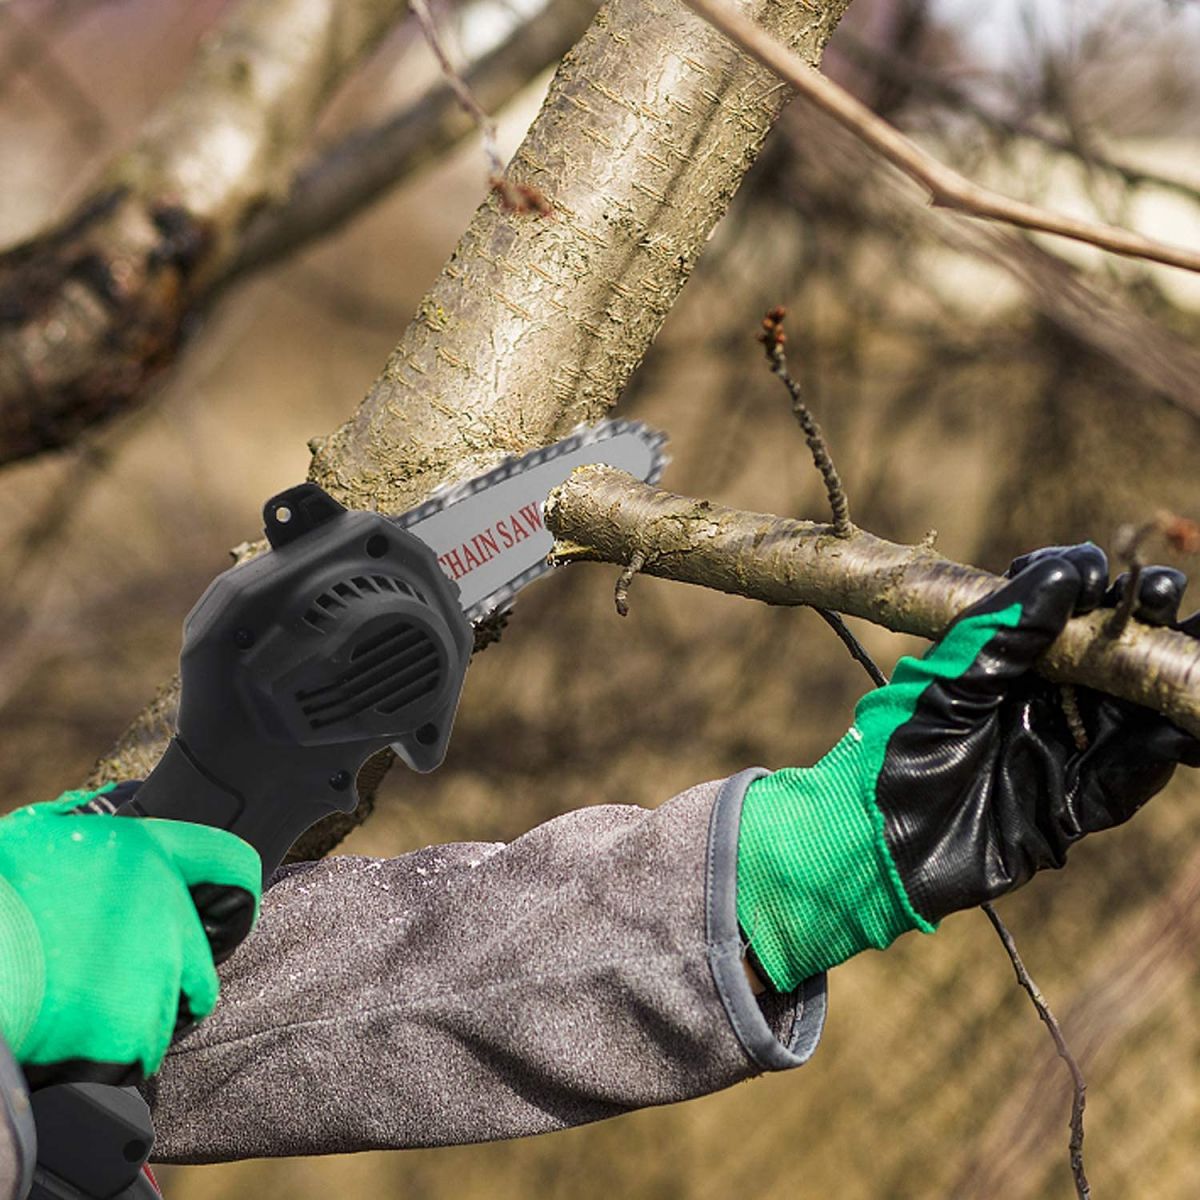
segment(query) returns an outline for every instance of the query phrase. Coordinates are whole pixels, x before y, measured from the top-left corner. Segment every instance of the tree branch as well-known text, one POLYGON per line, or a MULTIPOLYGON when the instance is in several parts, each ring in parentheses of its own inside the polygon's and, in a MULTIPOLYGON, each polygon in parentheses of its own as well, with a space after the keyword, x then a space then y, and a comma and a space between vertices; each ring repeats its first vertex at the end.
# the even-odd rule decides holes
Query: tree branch
MULTIPOLYGON (((957 113, 966 113, 986 128, 1008 137, 1033 141, 1070 157, 1080 159, 1080 147, 1075 139, 1055 133, 1029 120, 995 111, 975 98, 969 89, 932 72, 889 49, 882 49, 848 32, 840 34, 839 49, 855 63, 869 70, 882 79, 916 92, 957 113)), ((1089 148, 1086 163, 1114 176, 1130 187, 1146 186, 1172 193, 1194 204, 1200 204, 1200 189, 1183 180, 1110 158, 1089 148)))
MULTIPOLYGON (((330 438, 314 441, 313 479, 354 508, 376 503, 383 511, 403 511, 438 484, 488 466, 503 452, 522 452, 607 413, 642 357, 789 94, 785 86, 678 5, 610 0, 560 68, 541 112, 508 168, 513 184, 535 187, 549 199, 555 218, 530 220, 507 212, 491 196, 478 212, 355 417, 330 438)), ((814 61, 845 6, 842 0, 815 6, 806 0, 758 0, 752 9, 814 61)))
MULTIPOLYGON (((225 284, 286 256, 305 243, 330 234, 400 182, 435 160, 475 129, 471 118, 461 107, 451 86, 443 82, 404 110, 373 126, 356 130, 332 144, 297 173, 284 200, 257 213, 242 234, 236 256, 221 284, 225 284)), ((585 30, 595 11, 589 0, 552 0, 533 17, 517 26, 506 40, 470 65, 464 80, 483 107, 493 112, 503 107, 539 73, 558 62, 585 30)))
MULTIPOLYGON (((654 489, 611 467, 581 467, 549 497, 544 518, 557 540, 553 555, 557 562, 592 561, 625 564, 635 550, 643 555, 642 573, 695 584, 775 604, 819 606, 875 622, 891 630, 933 639, 940 637, 959 613, 1004 582, 987 572, 947 560, 927 546, 900 546, 857 529, 847 538, 835 538, 830 526, 740 511, 654 489)), ((1039 671, 1054 681, 1089 686, 1159 711, 1196 736, 1200 736, 1200 644, 1183 634, 1132 624, 1115 639, 1105 636, 1106 615, 1096 613, 1074 619, 1043 659, 1039 671)))
POLYGON ((821 117, 818 159, 807 149, 812 136, 807 126, 805 138, 793 137, 793 155, 804 155, 803 178, 805 185, 844 208, 848 206, 865 221, 880 226, 890 234, 932 237, 956 253, 968 254, 1002 269, 1019 285, 1038 312, 1085 345, 1124 368, 1178 410, 1200 417, 1200 353, 1187 339, 1138 310, 1119 291, 1089 280, 1083 273, 1017 231, 964 220, 959 214, 914 203, 916 191, 849 132, 821 117))
POLYGON ((1117 254, 1166 264, 1200 272, 1200 252, 1164 243, 1108 224, 1067 217, 1002 195, 969 180, 930 155, 838 85, 805 64, 750 19, 721 0, 683 0, 691 8, 818 107, 847 128, 889 162, 930 191, 931 203, 970 215, 1085 242, 1117 254))
POLYGON ((1019 985, 1025 990, 1051 1037, 1057 1053, 1066 1065, 1071 1076, 1073 1098, 1070 1124, 1069 1161, 1078 1200, 1090 1200, 1091 1193, 1084 1168, 1083 1153, 1084 1129, 1083 1118, 1086 1105, 1086 1083, 1081 1069, 1065 1040, 1059 1022, 1050 1009, 1040 989, 1030 975, 1019 953, 1012 935, 990 901, 984 903, 981 907, 1000 939, 1010 959, 1019 985))
POLYGON ((0 256, 0 464, 70 443, 80 429, 126 406, 172 356, 183 335, 184 319, 237 250, 239 231, 252 213, 284 189, 299 153, 333 89, 404 11, 404 0, 246 0, 218 33, 205 42, 185 86, 149 121, 135 147, 113 164, 96 190, 74 213, 47 233, 0 256))

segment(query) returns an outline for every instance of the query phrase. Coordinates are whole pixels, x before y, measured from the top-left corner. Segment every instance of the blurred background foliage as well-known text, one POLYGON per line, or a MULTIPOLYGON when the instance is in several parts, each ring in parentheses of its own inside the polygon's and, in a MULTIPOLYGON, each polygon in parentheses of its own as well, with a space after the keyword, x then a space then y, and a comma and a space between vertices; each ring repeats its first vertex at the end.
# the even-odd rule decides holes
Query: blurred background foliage
MULTIPOLYGON (((854 142, 814 114, 793 106, 775 133, 619 408, 669 432, 673 457, 664 486, 741 507, 822 518, 824 497, 780 388, 753 337, 765 308, 788 306, 791 362, 828 434, 859 525, 907 542, 935 528, 944 554, 998 570, 1028 547, 1089 537, 1109 544, 1117 527, 1166 507, 1197 517, 1200 375, 1188 370, 1200 322, 1200 280, 1015 234, 1000 250, 978 226, 928 213, 854 142)), ((0 473, 0 758, 9 808, 75 785, 175 665, 182 617, 236 543, 254 535, 261 500, 305 476, 308 439, 337 427, 364 392, 484 192, 483 159, 470 143, 401 185, 345 230, 224 295, 151 403, 63 451, 0 473)), ((981 913, 837 969, 826 1038, 809 1066, 699 1101, 515 1144, 162 1170, 172 1200, 349 1196, 1011 1197, 1067 1196, 1067 1078, 981 913)), ((811 762, 843 730, 867 680, 816 616, 637 578, 626 621, 613 614, 611 569, 579 567, 554 573, 522 600, 501 643, 474 662, 446 764, 429 778, 393 771, 372 819, 339 852, 387 856, 439 841, 509 839, 561 811, 602 801, 655 805, 693 783, 755 764, 811 762)), ((879 111, 970 173, 1029 199, 1134 225, 1164 239, 1200 245, 1200 22, 1189 4, 855 0, 826 65, 879 111)), ((1200 1194, 1200 789, 1183 777, 1127 829, 1077 848, 1069 871, 1038 882, 1000 907, 1088 1074, 1088 1170, 1098 1197, 1190 1198, 1200 1194)), ((0 241, 14 241, 63 211, 180 76, 222 0, 11 0, 0 5, 0 241)), ((426 50, 405 24, 339 101, 330 130, 402 103, 436 78, 426 50)), ((504 145, 514 147, 546 87, 537 78, 501 116, 504 145)), ((855 623, 885 667, 917 643, 855 623)), ((479 4, 439 12, 464 37, 489 11, 479 4)))

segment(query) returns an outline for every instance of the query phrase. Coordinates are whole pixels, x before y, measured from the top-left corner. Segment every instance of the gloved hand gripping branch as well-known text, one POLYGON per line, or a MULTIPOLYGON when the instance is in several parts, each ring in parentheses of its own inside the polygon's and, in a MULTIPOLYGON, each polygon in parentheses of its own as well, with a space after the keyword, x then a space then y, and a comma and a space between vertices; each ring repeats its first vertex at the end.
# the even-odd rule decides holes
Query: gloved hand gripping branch
POLYGON ((262 868, 257 852, 240 838, 218 829, 178 821, 126 818, 77 812, 96 793, 68 792, 55 801, 25 807, 0 820, 0 1030, 33 1088, 70 1080, 131 1084, 157 1071, 173 1037, 213 1010, 219 992, 214 964, 234 947, 258 918, 262 868))
MULTIPOLYGON (((813 767, 782 770, 751 783, 744 799, 738 851, 738 918, 758 968, 781 992, 867 948, 883 948, 912 928, 930 933, 946 914, 978 905, 1019 887, 1041 869, 1063 866, 1069 846, 1087 834, 1123 823, 1167 783, 1177 764, 1200 765, 1200 743, 1153 712, 1083 688, 1076 693, 1088 740, 1086 750, 1077 747, 1062 706, 1060 689, 1032 672, 1034 665, 1072 616, 1118 603, 1129 580, 1124 575, 1110 589, 1104 552, 1089 543, 1038 551, 1012 563, 1009 583, 965 612, 923 658, 901 658, 890 684, 863 697, 847 735, 813 767)), ((1169 568, 1147 568, 1140 576, 1134 618, 1200 636, 1200 614, 1175 625, 1185 578, 1169 568)))

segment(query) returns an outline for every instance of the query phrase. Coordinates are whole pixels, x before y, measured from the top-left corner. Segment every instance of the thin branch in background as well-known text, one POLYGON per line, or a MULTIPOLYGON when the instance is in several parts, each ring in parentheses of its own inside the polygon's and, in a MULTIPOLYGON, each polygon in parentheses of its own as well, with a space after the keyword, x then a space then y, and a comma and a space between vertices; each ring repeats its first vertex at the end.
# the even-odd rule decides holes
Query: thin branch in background
POLYGON ((838 85, 815 70, 772 35, 721 0, 684 0, 688 7, 728 37, 736 45, 857 136, 891 164, 928 190, 932 204, 974 217, 998 221, 1083 242, 1117 254, 1200 272, 1200 251, 1175 246, 1106 224, 1068 217, 1011 198, 974 183, 926 152, 838 85))
MULTIPOLYGON (((1086 1099, 1086 1084, 1080 1067, 1068 1048, 1058 1023, 1043 996, 1029 975, 1018 952, 1013 936, 989 902, 982 906, 1008 954, 1020 984, 1027 992, 1041 1020, 1047 1025, 1058 1053, 1065 1060, 1072 1077, 1073 1093, 1069 1158, 1078 1200, 1090 1200, 1090 1191, 1084 1171, 1082 1145, 1084 1136, 1083 1115, 1086 1099)), ((877 687, 887 686, 888 679, 871 656, 851 632, 840 615, 818 606, 815 610, 832 628, 857 662, 862 666, 877 687)), ((788 385, 795 405, 800 405, 796 388, 787 377, 782 348, 785 339, 782 324, 785 313, 780 306, 767 313, 760 339, 764 342, 772 368, 788 385)), ((844 506, 845 496, 827 448, 809 413, 808 422, 800 421, 811 446, 810 425, 821 448, 821 454, 814 448, 814 460, 833 496, 832 477, 844 506)), ((1086 748, 1087 740, 1076 702, 1074 687, 1063 685, 1062 702, 1070 723, 1073 709, 1072 732, 1081 750, 1086 748)), ((1178 528, 1181 519, 1175 518, 1172 526, 1180 537, 1186 536, 1178 528)), ((1136 574, 1130 582, 1130 594, 1136 593, 1136 574)), ((1160 528, 1168 518, 1161 515, 1153 528, 1160 528)), ((1195 541, 1200 542, 1200 527, 1194 530, 1195 541)), ((636 557, 644 564, 644 557, 639 550, 636 557)), ((847 516, 847 533, 851 532, 847 516)))
MULTIPOLYGON (((958 114, 965 113, 987 129, 1004 135, 1036 142, 1058 152, 1077 156, 1078 146, 1074 139, 1040 128, 1022 116, 1011 116, 998 112, 976 99, 969 90, 930 72, 919 63, 902 57, 889 48, 885 50, 872 45, 848 31, 842 29, 839 33, 839 49, 854 63, 870 70, 881 80, 896 84, 948 107, 958 114)), ((1193 203, 1200 203, 1200 190, 1183 180, 1112 159, 1089 148, 1088 164, 1115 176, 1130 187, 1148 186, 1174 193, 1193 203)))
POLYGON ((442 41, 427 0, 410 0, 410 6, 443 73, 463 109, 469 114, 479 131, 489 170, 489 185, 507 211, 547 216, 552 212, 550 202, 537 188, 510 180, 497 142, 495 121, 484 109, 452 61, 442 41))
POLYGON ((9 38, 5 53, 0 62, 0 92, 12 80, 25 73, 34 79, 49 101, 62 113, 73 137, 90 150, 107 140, 110 133, 109 123, 98 105, 77 83, 55 54, 53 41, 81 16, 90 5, 59 5, 48 19, 43 29, 37 29, 15 14, 11 6, 0 3, 0 22, 7 26, 9 38))
POLYGON ((0 717, 21 696, 27 679, 45 660, 46 650, 37 644, 49 623, 46 596, 53 591, 52 577, 59 575, 61 557, 74 529, 74 522, 94 487, 105 478, 122 448, 145 424, 153 410, 142 409, 126 415, 119 423, 81 438, 65 453, 61 475, 28 523, 11 538, 5 555, 0 555, 0 576, 11 581, 0 601, 0 627, 6 634, 0 649, 0 717))
POLYGON ((407 6, 404 0, 245 0, 224 13, 217 35, 203 39, 185 80, 145 123, 132 147, 109 164, 97 185, 68 216, 0 256, 0 465, 68 445, 85 429, 134 404, 175 359, 195 322, 188 320, 234 255, 240 227, 292 170, 336 87, 381 40, 407 6))
MULTIPOLYGON (((369 204, 440 157, 472 132, 472 116, 463 110, 449 81, 442 80, 417 99, 389 116, 353 130, 321 150, 295 173, 285 198, 259 211, 239 234, 238 254, 221 283, 225 285, 343 227, 369 204)), ((482 108, 500 109, 548 67, 555 65, 586 30, 593 12, 587 0, 550 0, 542 10, 513 29, 501 43, 469 63, 463 77, 482 108)))
POLYGON ((497 143, 495 121, 482 107, 452 61, 442 41, 431 11, 425 0, 410 0, 410 7, 419 22, 427 42, 435 56, 446 80, 454 92, 461 106, 472 118, 481 135, 483 152, 488 161, 490 176, 499 176, 504 173, 505 165, 497 143))
POLYGON ((814 611, 831 627, 846 647, 854 660, 860 663, 877 687, 887 686, 889 678, 878 666, 869 653, 850 630, 839 613, 820 607, 814 607, 814 611))
POLYGON ((1087 1085, 1080 1067, 1067 1045, 1058 1022, 1024 965, 1011 934, 991 903, 985 903, 982 908, 1001 940, 1012 962, 1018 982, 1029 996, 1040 1018, 1048 1029, 1058 1054, 1066 1064, 1073 1082, 1073 1096, 1069 1148, 1071 1169, 1078 1200, 1089 1200, 1091 1193, 1084 1169, 1082 1148, 1084 1136, 1083 1120, 1087 1085))
POLYGON ((786 310, 777 305, 767 313, 763 320, 759 339, 764 346, 770 369, 785 385, 791 398, 793 412, 803 432, 814 462, 823 479, 832 513, 834 533, 839 539, 849 536, 853 530, 849 515, 848 499, 824 437, 817 422, 804 402, 799 385, 789 374, 784 349, 786 337, 783 327, 786 310))

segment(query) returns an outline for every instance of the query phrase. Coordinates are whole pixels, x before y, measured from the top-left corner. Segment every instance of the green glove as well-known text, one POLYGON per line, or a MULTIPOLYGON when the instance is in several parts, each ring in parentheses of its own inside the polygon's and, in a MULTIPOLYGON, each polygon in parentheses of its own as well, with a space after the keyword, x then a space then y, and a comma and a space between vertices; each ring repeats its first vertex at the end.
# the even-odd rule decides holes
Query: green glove
MULTIPOLYGON (((1095 545, 1043 549, 1013 562, 1008 584, 966 611, 923 659, 901 658, 890 683, 860 700, 851 731, 823 758, 810 768, 789 769, 755 780, 745 793, 738 847, 738 919, 761 973, 781 992, 871 946, 880 949, 909 929, 931 930, 945 915, 995 899, 1023 885, 1039 871, 1064 866, 1069 848, 1082 837, 1126 822, 1167 783, 1177 765, 1200 766, 1200 743, 1154 712, 1081 687, 1075 694, 1085 737, 1080 745, 1064 713, 1060 690, 1033 670, 1073 614, 1118 603, 1130 581, 1124 576, 1109 588, 1106 557, 1095 545)), ((1169 568, 1147 567, 1139 576, 1134 618, 1200 637, 1200 617, 1175 622, 1186 578, 1169 568)))
POLYGON ((71 813, 97 793, 67 792, 57 800, 20 809, 0 821, 0 1030, 33 1086, 79 1080, 127 1084, 153 1074, 161 1064, 174 1033, 213 1011, 219 990, 210 942, 219 932, 209 912, 202 914, 188 889, 194 888, 221 920, 252 905, 256 921, 261 890, 261 863, 255 849, 226 831, 183 822, 71 813))

